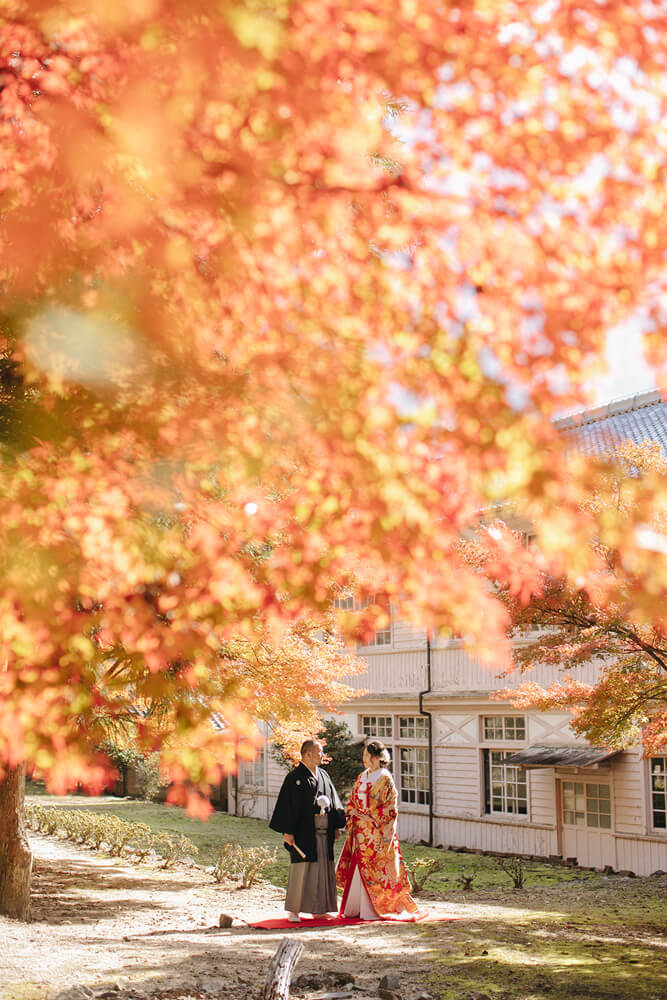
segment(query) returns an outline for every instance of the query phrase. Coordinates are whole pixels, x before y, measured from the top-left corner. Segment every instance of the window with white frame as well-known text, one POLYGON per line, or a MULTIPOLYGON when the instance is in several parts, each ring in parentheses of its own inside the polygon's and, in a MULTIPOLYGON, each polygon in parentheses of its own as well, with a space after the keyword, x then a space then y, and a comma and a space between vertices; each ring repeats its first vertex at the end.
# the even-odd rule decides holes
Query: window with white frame
POLYGON ((335 608, 339 610, 351 611, 355 609, 355 602, 353 594, 348 594, 335 598, 333 603, 335 608))
POLYGON ((497 750, 484 750, 485 776, 485 809, 487 814, 520 815, 527 815, 528 810, 527 784, 525 771, 517 765, 505 764, 505 757, 509 755, 505 751, 497 750))
POLYGON ((651 758, 650 762, 652 821, 653 829, 667 830, 667 756, 651 758))
POLYGON ((371 641, 367 644, 376 646, 391 645, 392 637, 391 624, 386 628, 375 631, 371 641))
POLYGON ((526 735, 525 718, 521 716, 486 716, 483 720, 483 734, 484 740, 493 741, 507 740, 515 741, 526 740, 526 735))
POLYGON ((604 829, 611 829, 611 799, 610 788, 608 784, 568 781, 562 782, 563 823, 567 825, 604 829))
POLYGON ((399 716, 399 738, 404 739, 428 739, 427 718, 423 716, 399 716))
POLYGON ((428 772, 428 749, 424 747, 400 747, 399 752, 399 767, 400 797, 402 802, 428 806, 430 799, 428 772))
POLYGON ((392 716, 383 716, 369 715, 361 717, 361 730, 364 735, 384 739, 391 738, 393 730, 392 720, 392 716))
POLYGON ((428 735, 428 721, 426 717, 417 715, 374 715, 359 715, 359 729, 367 737, 377 737, 383 741, 394 763, 394 774, 399 800, 403 803, 420 807, 429 805, 429 750, 427 745, 428 735))
POLYGON ((376 594, 364 601, 362 606, 367 607, 371 605, 376 605, 384 610, 388 617, 388 622, 381 628, 374 631, 372 636, 363 644, 367 646, 380 646, 391 645, 392 641, 392 631, 391 610, 389 598, 386 594, 376 594))
POLYGON ((242 767, 242 784, 246 786, 250 786, 262 788, 265 786, 265 750, 262 746, 258 751, 256 758, 251 761, 245 761, 242 767))

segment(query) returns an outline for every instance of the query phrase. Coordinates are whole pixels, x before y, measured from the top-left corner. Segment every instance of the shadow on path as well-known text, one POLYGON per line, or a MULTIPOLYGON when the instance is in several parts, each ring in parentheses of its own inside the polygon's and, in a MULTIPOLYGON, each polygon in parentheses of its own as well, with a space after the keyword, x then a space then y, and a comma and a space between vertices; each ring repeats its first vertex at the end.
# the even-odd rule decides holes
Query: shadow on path
POLYGON ((158 901, 136 898, 137 889, 149 893, 153 890, 176 892, 192 889, 192 881, 152 879, 148 877, 129 878, 126 872, 110 863, 106 866, 94 865, 86 860, 40 859, 34 865, 31 891, 32 921, 48 923, 86 923, 116 919, 121 908, 132 911, 165 909, 158 901), (126 898, 118 894, 127 893, 126 898))

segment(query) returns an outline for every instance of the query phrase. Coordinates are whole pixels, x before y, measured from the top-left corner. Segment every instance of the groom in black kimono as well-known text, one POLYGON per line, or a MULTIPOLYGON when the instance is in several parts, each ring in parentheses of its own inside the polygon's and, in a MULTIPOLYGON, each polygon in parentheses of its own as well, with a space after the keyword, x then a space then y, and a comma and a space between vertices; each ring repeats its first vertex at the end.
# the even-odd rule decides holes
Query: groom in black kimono
POLYGON ((312 739, 304 742, 301 748, 301 763, 286 776, 280 791, 270 823, 271 829, 283 834, 284 845, 290 854, 290 868, 287 891, 286 908, 290 922, 299 922, 301 911, 318 916, 326 916, 331 911, 337 910, 333 845, 345 823, 345 813, 331 778, 321 767, 323 756, 322 744, 312 739))

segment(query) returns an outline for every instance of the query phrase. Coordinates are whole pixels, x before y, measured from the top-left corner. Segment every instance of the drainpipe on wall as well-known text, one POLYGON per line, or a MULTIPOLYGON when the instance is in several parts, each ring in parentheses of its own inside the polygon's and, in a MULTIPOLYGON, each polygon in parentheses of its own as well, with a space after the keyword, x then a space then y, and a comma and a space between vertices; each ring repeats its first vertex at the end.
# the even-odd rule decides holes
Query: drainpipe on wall
POLYGON ((428 719, 428 776, 429 798, 429 825, 428 846, 432 847, 434 839, 433 831, 434 819, 433 758, 433 736, 432 713, 423 709, 423 699, 424 695, 431 693, 432 686, 431 667, 431 631, 427 628, 426 637, 426 689, 419 692, 419 713, 428 719))
MULTIPOLYGON (((235 749, 235 762, 234 769, 231 776, 232 791, 234 802, 233 811, 233 815, 237 817, 239 814, 238 809, 239 801, 239 777, 238 773, 239 769, 239 760, 238 749, 235 749)), ((236 747, 238 748, 238 738, 237 736, 236 747)))

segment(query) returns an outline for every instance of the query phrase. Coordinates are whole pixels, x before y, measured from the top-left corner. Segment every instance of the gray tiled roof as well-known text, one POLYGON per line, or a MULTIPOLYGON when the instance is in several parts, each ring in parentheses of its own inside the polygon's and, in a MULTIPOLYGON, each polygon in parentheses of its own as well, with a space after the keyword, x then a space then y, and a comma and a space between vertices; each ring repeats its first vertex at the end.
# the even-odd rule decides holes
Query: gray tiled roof
POLYGON ((663 451, 667 455, 667 404, 658 391, 651 391, 557 420, 556 426, 581 449, 590 454, 614 452, 617 446, 627 440, 640 444, 645 440, 657 441, 661 444, 663 451))
POLYGON ((568 766, 588 767, 599 763, 617 755, 620 751, 581 746, 531 746, 505 757, 503 763, 516 764, 526 768, 537 767, 568 766))

